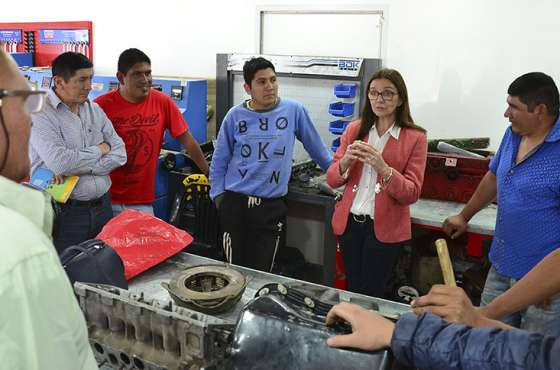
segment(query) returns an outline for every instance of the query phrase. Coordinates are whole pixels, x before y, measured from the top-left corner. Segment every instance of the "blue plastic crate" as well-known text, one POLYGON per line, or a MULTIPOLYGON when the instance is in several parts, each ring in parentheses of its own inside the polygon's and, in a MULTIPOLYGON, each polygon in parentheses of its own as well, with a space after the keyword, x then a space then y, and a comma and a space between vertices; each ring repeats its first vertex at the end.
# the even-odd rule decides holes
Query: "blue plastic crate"
POLYGON ((351 98, 355 97, 356 93, 356 84, 336 84, 334 88, 334 93, 336 97, 343 98, 351 98))
POLYGON ((329 131, 334 134, 339 135, 343 133, 350 121, 342 120, 337 120, 329 123, 329 131))
POLYGON ((340 117, 344 117, 352 115, 354 111, 354 107, 355 103, 353 102, 349 103, 341 102, 337 102, 335 103, 331 103, 329 106, 329 113, 332 115, 340 117))
POLYGON ((340 138, 335 138, 337 139, 333 140, 332 144, 331 149, 333 152, 337 152, 336 151, 340 145, 340 138))
POLYGON ((33 61, 34 57, 33 53, 29 52, 18 52, 16 53, 11 53, 11 55, 14 59, 19 67, 33 67, 34 65, 33 61))

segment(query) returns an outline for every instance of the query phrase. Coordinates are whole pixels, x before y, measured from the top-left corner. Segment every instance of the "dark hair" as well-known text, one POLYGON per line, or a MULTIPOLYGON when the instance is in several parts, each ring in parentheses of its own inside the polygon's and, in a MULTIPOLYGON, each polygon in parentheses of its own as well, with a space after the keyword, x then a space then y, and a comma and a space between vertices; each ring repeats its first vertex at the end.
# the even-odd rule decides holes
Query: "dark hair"
POLYGON ((130 48, 123 51, 120 55, 118 61, 118 72, 125 74, 137 63, 147 63, 151 65, 151 61, 149 57, 145 53, 138 49, 134 48, 130 48))
MULTIPOLYGON (((391 69, 381 69, 375 73, 370 79, 367 85, 366 91, 368 91, 372 81, 379 79, 387 79, 397 88, 398 94, 402 102, 402 104, 396 108, 396 125, 426 132, 426 130, 415 124, 411 116, 406 85, 401 75, 397 70, 391 69)), ((362 139, 367 136, 371 128, 378 118, 373 111, 369 99, 366 97, 361 116, 360 129, 357 138, 362 139)))
POLYGON ((266 59, 261 57, 256 57, 258 58, 253 58, 245 62, 243 69, 243 74, 244 80, 247 85, 251 85, 252 80, 253 80, 256 73, 260 70, 271 68, 275 73, 275 67, 270 61, 266 59))
POLYGON ((74 76, 77 70, 82 69, 89 68, 93 68, 93 65, 89 59, 84 55, 80 53, 72 52, 66 52, 59 55, 53 60, 52 65, 52 76, 59 76, 63 78, 65 82, 68 82, 70 78, 74 76))
POLYGON ((532 72, 523 75, 515 79, 510 85, 507 92, 511 96, 518 97, 522 102, 528 106, 529 112, 533 112, 534 108, 540 104, 544 104, 547 108, 549 114, 556 116, 559 114, 559 108, 560 101, 558 89, 555 83, 551 77, 541 72, 532 72))

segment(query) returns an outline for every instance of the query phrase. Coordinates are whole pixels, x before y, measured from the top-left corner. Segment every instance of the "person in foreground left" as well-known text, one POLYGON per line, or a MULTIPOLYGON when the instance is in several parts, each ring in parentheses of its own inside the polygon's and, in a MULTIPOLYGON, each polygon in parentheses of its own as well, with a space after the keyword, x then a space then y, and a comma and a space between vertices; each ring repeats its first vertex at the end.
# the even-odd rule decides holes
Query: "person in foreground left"
POLYGON ((50 238, 53 216, 50 201, 42 192, 17 184, 29 174, 28 146, 31 124, 30 113, 39 112, 45 99, 42 92, 31 91, 23 76, 19 74, 15 62, 5 53, 0 44, 0 221, 0 303, 0 351, 1 367, 6 369, 45 370, 59 370, 94 369, 98 368, 88 341, 87 327, 68 279, 59 261, 57 253, 50 238))

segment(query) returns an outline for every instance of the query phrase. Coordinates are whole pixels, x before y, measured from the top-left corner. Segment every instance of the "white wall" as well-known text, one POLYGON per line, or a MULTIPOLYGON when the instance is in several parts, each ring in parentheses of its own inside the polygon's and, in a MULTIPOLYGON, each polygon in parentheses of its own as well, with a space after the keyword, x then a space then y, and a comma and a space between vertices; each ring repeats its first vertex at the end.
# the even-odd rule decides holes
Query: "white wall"
MULTIPOLYGON (((383 53, 384 65, 400 70, 408 84, 413 115, 416 121, 429 130, 429 137, 489 136, 496 149, 507 123, 503 116, 507 86, 516 77, 524 72, 540 70, 550 74, 560 84, 560 74, 557 69, 560 64, 558 17, 560 6, 556 1, 488 0, 455 1, 445 0, 372 0, 368 1, 352 1, 353 8, 377 6, 384 11, 385 21, 383 53)), ((302 0, 235 0, 225 1, 161 0, 157 1, 131 0, 102 1, 81 4, 68 0, 51 1, 48 6, 37 0, 28 0, 19 12, 0 12, 0 22, 86 20, 94 21, 95 66, 98 73, 111 74, 115 72, 118 54, 127 47, 140 47, 152 57, 155 74, 161 75, 215 77, 215 54, 219 52, 254 52, 256 48, 256 7, 268 4, 301 6, 302 0)), ((306 4, 322 9, 346 3, 342 0, 306 0, 306 4)))
POLYGON ((151 57, 155 74, 170 76, 182 76, 215 77, 215 54, 219 52, 253 52, 255 45, 255 18, 256 6, 254 0, 243 1, 191 0, 109 0, 90 1, 79 3, 74 0, 53 0, 47 7, 44 2, 37 0, 29 0, 24 10, 10 14, 0 11, 0 22, 39 21, 92 21, 94 29, 94 60, 96 72, 103 74, 115 74, 118 55, 125 49, 131 47, 139 47, 151 57))
POLYGON ((431 137, 490 136, 493 149, 497 147, 507 123, 503 115, 506 105, 507 88, 514 78, 526 72, 539 70, 551 75, 560 85, 558 42, 559 38, 557 16, 560 4, 554 1, 539 1, 529 2, 516 0, 426 1, 403 1, 393 2, 388 15, 388 29, 386 65, 397 68, 403 73, 408 85, 415 119, 427 128, 431 137))

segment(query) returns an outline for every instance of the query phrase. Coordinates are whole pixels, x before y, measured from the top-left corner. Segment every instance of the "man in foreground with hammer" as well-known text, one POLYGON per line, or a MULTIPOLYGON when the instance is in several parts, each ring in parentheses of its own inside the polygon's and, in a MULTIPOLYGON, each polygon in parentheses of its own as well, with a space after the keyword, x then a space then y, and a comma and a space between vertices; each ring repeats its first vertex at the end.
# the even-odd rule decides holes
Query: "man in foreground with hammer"
MULTIPOLYGON (((411 304, 415 313, 405 314, 395 323, 359 306, 343 302, 333 307, 327 316, 327 326, 341 319, 351 323, 353 333, 346 335, 340 335, 329 338, 328 345, 334 347, 350 347, 370 351, 390 347, 400 363, 417 368, 444 369, 474 369, 478 370, 493 369, 560 369, 560 338, 549 337, 509 327, 501 322, 488 318, 484 309, 476 309, 461 288, 438 285, 432 288, 428 295, 419 298, 411 304), (442 316, 443 320, 434 315, 442 316)), ((536 303, 540 302, 560 292, 560 275, 554 272, 560 262, 560 248, 544 259, 509 290, 495 299, 486 309, 493 309, 497 319, 536 303)))

